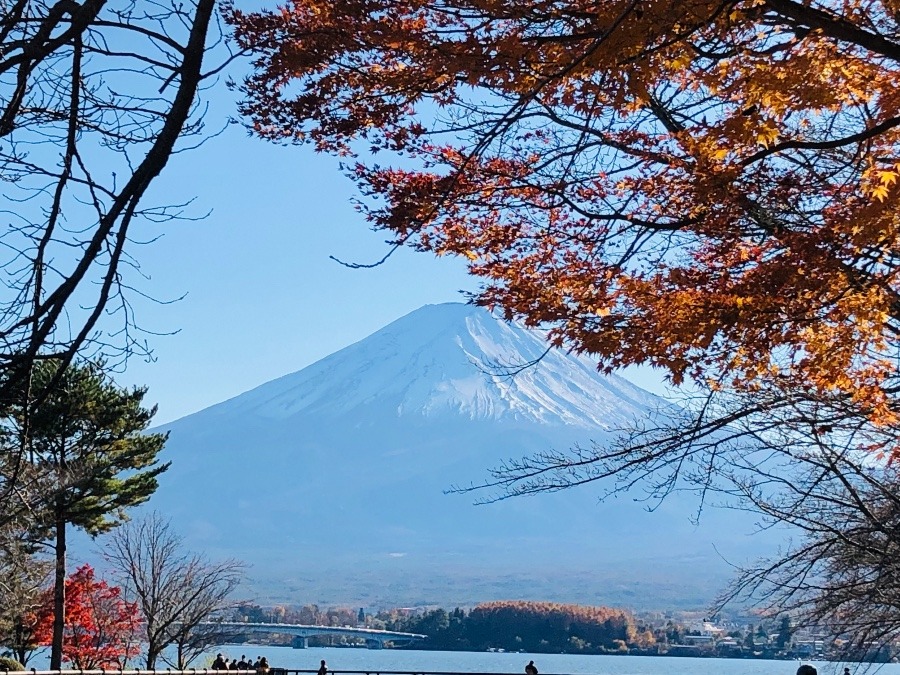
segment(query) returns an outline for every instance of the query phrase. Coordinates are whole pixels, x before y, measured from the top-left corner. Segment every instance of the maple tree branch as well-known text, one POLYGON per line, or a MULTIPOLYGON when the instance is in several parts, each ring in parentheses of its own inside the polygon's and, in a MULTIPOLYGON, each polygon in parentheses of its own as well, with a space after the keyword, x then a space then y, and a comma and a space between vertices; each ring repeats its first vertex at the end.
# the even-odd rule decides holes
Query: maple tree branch
POLYGON ((824 141, 809 141, 791 140, 775 144, 741 160, 739 164, 745 167, 785 150, 794 149, 822 150, 839 148, 845 146, 863 142, 877 137, 887 131, 900 126, 900 117, 893 117, 877 124, 865 130, 845 137, 824 141))
POLYGON ((900 44, 887 39, 882 36, 862 29, 847 19, 827 12, 811 5, 798 3, 793 0, 765 0, 765 5, 780 15, 791 19, 812 29, 819 30, 824 34, 839 40, 860 46, 875 54, 880 54, 895 61, 900 62, 900 44))

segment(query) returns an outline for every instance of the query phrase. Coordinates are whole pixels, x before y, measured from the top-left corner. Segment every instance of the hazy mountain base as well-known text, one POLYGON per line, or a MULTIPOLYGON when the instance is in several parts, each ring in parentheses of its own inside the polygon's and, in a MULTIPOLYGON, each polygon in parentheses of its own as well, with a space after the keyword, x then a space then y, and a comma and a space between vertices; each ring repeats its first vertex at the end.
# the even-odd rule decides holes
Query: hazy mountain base
POLYGON ((541 570, 473 569, 469 566, 452 567, 440 564, 391 569, 389 565, 365 567, 353 564, 316 567, 308 564, 302 572, 285 571, 284 577, 256 578, 250 584, 251 596, 264 604, 295 603, 311 599, 323 606, 361 606, 377 609, 399 606, 412 607, 469 607, 483 601, 501 599, 540 600, 551 599, 558 602, 625 607, 637 610, 676 609, 706 609, 714 596, 728 580, 727 572, 719 568, 710 573, 700 572, 709 565, 668 559, 658 561, 636 560, 632 569, 640 571, 634 576, 622 569, 574 570, 565 565, 541 570))

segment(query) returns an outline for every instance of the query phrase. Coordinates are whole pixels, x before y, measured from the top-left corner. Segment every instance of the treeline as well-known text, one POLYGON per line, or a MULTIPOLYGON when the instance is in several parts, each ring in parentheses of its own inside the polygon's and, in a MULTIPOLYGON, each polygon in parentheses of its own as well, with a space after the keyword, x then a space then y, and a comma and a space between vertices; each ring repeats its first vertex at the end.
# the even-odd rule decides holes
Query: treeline
POLYGON ((373 618, 387 629, 429 635, 428 640, 415 647, 439 650, 472 650, 503 649, 507 651, 587 653, 622 652, 631 647, 650 647, 654 641, 652 632, 637 624, 632 614, 620 609, 542 602, 504 601, 479 604, 468 612, 459 608, 449 611, 438 609, 410 615, 399 610, 378 614, 373 618))

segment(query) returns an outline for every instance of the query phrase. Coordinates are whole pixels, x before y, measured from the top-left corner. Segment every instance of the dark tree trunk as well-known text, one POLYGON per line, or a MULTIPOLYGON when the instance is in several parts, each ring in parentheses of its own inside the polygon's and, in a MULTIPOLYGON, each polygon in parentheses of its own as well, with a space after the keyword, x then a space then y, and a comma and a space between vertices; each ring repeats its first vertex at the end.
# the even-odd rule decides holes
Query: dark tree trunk
POLYGON ((151 642, 148 646, 146 660, 146 668, 149 670, 154 670, 156 667, 156 663, 158 656, 158 649, 156 646, 155 642, 151 642))
POLYGON ((64 636, 65 616, 66 547, 66 525, 63 515, 63 496, 61 495, 56 498, 56 542, 55 551, 56 557, 54 591, 54 609, 53 636, 51 648, 50 665, 50 670, 60 670, 62 665, 62 653, 64 636))
POLYGON ((17 618, 15 626, 15 643, 12 650, 17 659, 23 666, 27 664, 28 656, 25 638, 25 630, 21 618, 17 618))

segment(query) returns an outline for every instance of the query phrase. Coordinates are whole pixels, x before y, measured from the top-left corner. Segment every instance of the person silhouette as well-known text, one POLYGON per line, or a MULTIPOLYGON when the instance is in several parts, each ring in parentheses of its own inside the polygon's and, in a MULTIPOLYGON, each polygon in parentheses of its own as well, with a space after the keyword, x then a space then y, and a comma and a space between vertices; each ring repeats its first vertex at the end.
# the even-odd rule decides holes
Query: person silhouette
POLYGON ((818 675, 815 667, 809 664, 802 664, 797 670, 796 675, 818 675))
POLYGON ((525 667, 525 675, 538 675, 538 670, 534 664, 532 659, 525 667))
POLYGON ((328 673, 328 669, 325 660, 321 660, 320 667, 318 670, 317 675, 327 675, 328 673))

